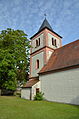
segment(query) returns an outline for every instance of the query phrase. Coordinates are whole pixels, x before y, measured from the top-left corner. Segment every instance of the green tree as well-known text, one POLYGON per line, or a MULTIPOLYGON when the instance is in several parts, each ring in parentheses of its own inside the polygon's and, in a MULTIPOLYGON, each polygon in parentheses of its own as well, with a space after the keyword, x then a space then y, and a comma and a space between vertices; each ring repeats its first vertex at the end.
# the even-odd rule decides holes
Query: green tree
POLYGON ((29 49, 31 46, 30 47, 30 42, 27 38, 27 35, 21 30, 15 30, 8 28, 5 30, 1 31, 0 36, 0 88, 4 88, 14 90, 16 88, 17 82, 17 81, 22 82, 25 80, 28 72, 29 62, 29 49))

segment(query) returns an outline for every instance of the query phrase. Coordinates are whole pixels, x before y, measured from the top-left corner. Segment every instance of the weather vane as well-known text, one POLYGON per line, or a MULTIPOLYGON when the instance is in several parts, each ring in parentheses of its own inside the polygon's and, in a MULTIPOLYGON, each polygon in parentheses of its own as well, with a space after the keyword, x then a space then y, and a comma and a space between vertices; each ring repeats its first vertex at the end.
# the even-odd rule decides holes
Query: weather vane
POLYGON ((47 14, 45 13, 44 15, 46 19, 47 14))

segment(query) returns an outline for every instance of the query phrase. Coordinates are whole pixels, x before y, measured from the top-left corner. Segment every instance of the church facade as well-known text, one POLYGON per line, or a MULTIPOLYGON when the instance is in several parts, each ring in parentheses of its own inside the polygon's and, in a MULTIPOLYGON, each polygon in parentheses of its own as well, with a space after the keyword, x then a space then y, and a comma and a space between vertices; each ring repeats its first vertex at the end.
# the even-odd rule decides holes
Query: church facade
POLYGON ((45 19, 42 24, 37 33, 31 37, 31 45, 32 47, 30 51, 30 72, 29 81, 23 87, 21 91, 21 97, 26 99, 30 99, 33 100, 36 93, 40 91, 43 93, 46 100, 51 101, 66 103, 75 104, 79 104, 79 40, 73 42, 64 46, 62 46, 62 38, 60 35, 53 31, 52 27, 51 27, 46 18, 45 19))

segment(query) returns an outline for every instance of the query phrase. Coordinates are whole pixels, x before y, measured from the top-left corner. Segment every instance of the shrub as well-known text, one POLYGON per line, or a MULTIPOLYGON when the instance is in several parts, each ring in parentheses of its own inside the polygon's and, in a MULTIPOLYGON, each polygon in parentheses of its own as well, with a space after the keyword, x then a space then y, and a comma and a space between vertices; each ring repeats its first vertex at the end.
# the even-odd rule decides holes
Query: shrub
POLYGON ((13 96, 14 92, 14 90, 4 89, 1 90, 1 95, 4 96, 13 96))
POLYGON ((40 100, 38 101, 43 100, 44 100, 44 96, 43 98, 44 93, 40 92, 38 93, 34 96, 34 100, 40 100))

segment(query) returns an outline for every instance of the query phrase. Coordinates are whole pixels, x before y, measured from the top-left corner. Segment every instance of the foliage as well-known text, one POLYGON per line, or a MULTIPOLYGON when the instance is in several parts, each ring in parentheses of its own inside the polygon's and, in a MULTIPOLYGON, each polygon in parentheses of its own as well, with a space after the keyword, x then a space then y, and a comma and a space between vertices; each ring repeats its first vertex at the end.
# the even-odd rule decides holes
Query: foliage
POLYGON ((29 62, 29 54, 30 42, 27 38, 27 35, 21 30, 15 30, 8 28, 5 30, 1 31, 0 38, 0 88, 4 88, 8 89, 15 90, 17 85, 17 81, 20 81, 21 82, 25 80, 28 72, 29 62))
POLYGON ((0 98, 0 119, 79 119, 79 104, 78 106, 76 105, 70 105, 58 103, 43 101, 30 101, 23 99, 22 99, 18 97, 10 96, 12 97, 8 96, 3 96, 1 97, 0 98))
POLYGON ((40 100, 38 101, 45 99, 43 97, 44 93, 40 92, 39 92, 35 95, 34 100, 40 100))

